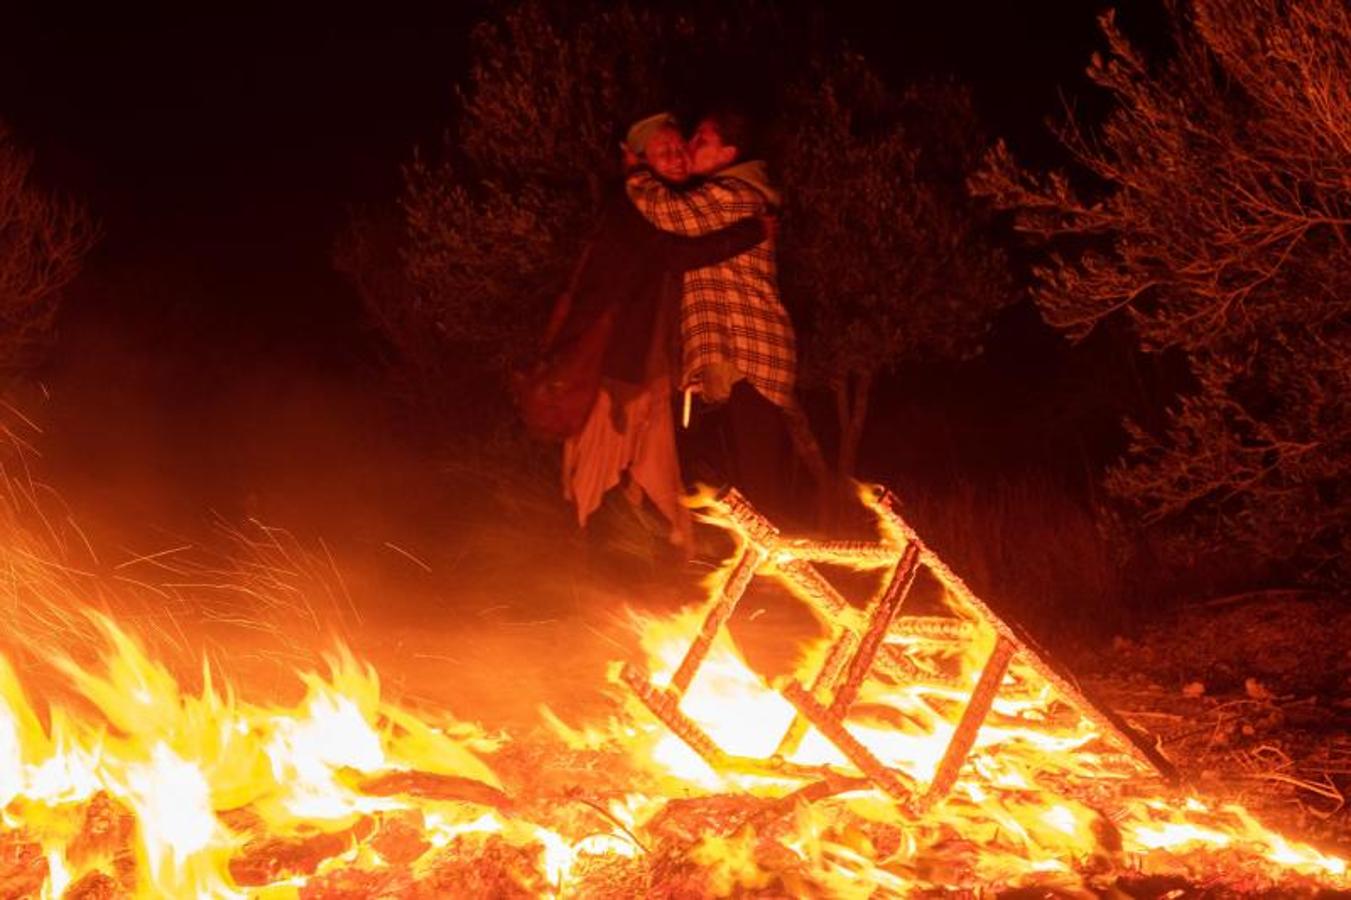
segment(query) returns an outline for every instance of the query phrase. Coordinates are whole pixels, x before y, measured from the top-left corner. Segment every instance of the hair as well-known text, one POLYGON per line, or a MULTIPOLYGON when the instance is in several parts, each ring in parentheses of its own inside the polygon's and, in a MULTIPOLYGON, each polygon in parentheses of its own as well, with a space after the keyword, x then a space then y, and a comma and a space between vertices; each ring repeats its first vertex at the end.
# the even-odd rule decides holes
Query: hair
POLYGON ((750 119, 741 111, 724 106, 713 108, 703 116, 703 121, 709 122, 717 132, 724 145, 736 147, 738 161, 753 158, 753 150, 755 145, 752 125, 750 119))

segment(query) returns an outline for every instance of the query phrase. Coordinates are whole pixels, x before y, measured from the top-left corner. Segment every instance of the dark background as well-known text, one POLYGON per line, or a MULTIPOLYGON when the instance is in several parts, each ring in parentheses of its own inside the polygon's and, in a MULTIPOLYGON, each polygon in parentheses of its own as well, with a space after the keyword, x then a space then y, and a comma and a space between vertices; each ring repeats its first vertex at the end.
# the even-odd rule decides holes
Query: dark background
MULTIPOLYGON (((40 180, 86 201, 105 232, 63 307, 58 344, 40 374, 50 398, 35 416, 51 431, 49 459, 61 488, 128 510, 258 512, 259 497, 378 490, 353 474, 355 457, 375 471, 392 454, 372 373, 380 348, 363 326, 356 294, 330 269, 329 249, 350 205, 390 200, 416 143, 429 144, 454 125, 454 85, 467 69, 470 28, 493 7, 482 1, 423 7, 389 6, 342 12, 320 7, 277 13, 207 6, 164 13, 121 9, 90 12, 62 3, 10 13, 0 37, 0 114, 37 155, 40 180)), ((1067 95, 1091 106, 1094 93, 1081 72, 1098 39, 1096 4, 1070 0, 1009 4, 966 1, 946 4, 792 4, 787 19, 820 17, 897 80, 952 75, 971 85, 991 133, 1007 137, 1020 155, 1036 164, 1058 159, 1047 124, 1067 95)), ((1090 469, 1117 439, 1116 408, 1082 410, 1075 400, 1047 399, 1046 384, 1072 382, 1084 360, 1043 327, 1026 301, 999 321, 984 361, 960 371, 926 374, 927 414, 928 442, 905 441, 880 400, 867 447, 874 461, 903 453, 955 465, 998 464, 1064 450, 1003 434, 1009 415, 1060 415, 1076 421, 1049 424, 1056 440, 1091 444, 1069 467, 1090 469), (988 444, 968 423, 988 421, 1007 446, 996 459, 954 460, 955 447, 988 444), (947 411, 964 405, 978 413, 955 417, 947 411)))

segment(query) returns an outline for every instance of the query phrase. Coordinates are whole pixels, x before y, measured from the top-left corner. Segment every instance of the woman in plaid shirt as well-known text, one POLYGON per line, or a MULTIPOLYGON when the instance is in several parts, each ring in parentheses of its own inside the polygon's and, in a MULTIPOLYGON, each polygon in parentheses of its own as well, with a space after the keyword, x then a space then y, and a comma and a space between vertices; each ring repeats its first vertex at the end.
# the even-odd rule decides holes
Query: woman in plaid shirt
MULTIPOLYGON (((576 504, 580 524, 584 525, 609 490, 623 482, 628 501, 639 510, 645 495, 667 520, 669 540, 687 550, 691 544, 689 511, 682 502, 683 485, 679 469, 670 403, 674 363, 666 349, 673 344, 682 272, 718 264, 763 242, 769 226, 758 216, 695 237, 672 234, 650 225, 620 194, 607 211, 577 273, 567 308, 557 310, 550 345, 562 349, 578 343, 599 326, 610 332, 600 360, 600 388, 582 428, 564 441, 563 474, 565 496, 576 504)), ((689 178, 689 159, 683 137, 670 117, 655 117, 630 132, 630 150, 643 153, 654 170, 673 183, 689 178)))
MULTIPOLYGON (((796 371, 796 341, 791 321, 779 297, 776 258, 771 234, 763 242, 729 259, 684 273, 680 310, 681 368, 680 389, 698 394, 703 405, 724 408, 731 453, 718 476, 732 483, 767 514, 783 516, 789 505, 787 475, 790 442, 782 409, 793 406, 796 371)), ((690 142, 691 171, 704 179, 690 187, 670 185, 643 168, 633 170, 628 179, 628 195, 640 213, 662 230, 689 236, 704 235, 778 207, 779 195, 768 183, 763 162, 742 160, 750 132, 743 117, 733 113, 714 113, 701 121, 690 142)))

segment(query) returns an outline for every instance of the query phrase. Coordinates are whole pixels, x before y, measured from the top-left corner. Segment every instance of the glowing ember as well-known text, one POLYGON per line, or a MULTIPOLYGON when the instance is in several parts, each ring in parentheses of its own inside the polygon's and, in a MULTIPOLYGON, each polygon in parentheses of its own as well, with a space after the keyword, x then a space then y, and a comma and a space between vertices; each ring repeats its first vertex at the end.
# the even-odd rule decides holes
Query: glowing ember
MULTIPOLYGON (((376 673, 342 649, 329 657, 326 674, 301 673, 305 696, 289 708, 248 703, 206 665, 197 691, 190 691, 132 635, 102 614, 86 616, 102 647, 93 663, 58 656, 49 709, 31 704, 11 666, 0 658, 0 886, 13 897, 179 897, 348 898, 352 897, 741 895, 882 897, 965 887, 1101 887, 1148 872, 1248 885, 1351 887, 1345 862, 1267 830, 1242 808, 1178 794, 1065 698, 1019 653, 999 670, 995 696, 948 793, 924 803, 999 637, 952 589, 933 616, 898 618, 884 640, 914 666, 870 672, 832 738, 812 726, 787 750, 782 740, 799 711, 750 666, 721 627, 679 698, 680 714, 726 754, 718 761, 701 756, 638 703, 614 720, 573 729, 552 718, 559 741, 504 744, 463 723, 416 714, 384 699, 376 673), (841 747, 841 734, 854 740, 912 794, 908 802, 880 790, 841 747), (568 758, 586 760, 587 786, 560 788, 541 776, 568 758)), ((671 691, 704 612, 693 608, 665 618, 633 616, 653 685, 671 691)), ((829 640, 803 646, 793 678, 804 684, 830 663, 829 640)), ((817 551, 802 545, 797 563, 817 551)))

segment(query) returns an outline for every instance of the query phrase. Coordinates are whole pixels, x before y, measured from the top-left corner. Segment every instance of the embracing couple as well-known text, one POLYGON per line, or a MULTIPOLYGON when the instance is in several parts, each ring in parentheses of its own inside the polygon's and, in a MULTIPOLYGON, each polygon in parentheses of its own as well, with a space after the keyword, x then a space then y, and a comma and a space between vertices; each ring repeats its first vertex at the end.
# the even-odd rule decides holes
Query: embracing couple
POLYGON ((636 508, 647 498, 666 520, 670 543, 687 551, 691 548, 691 527, 677 451, 672 395, 683 393, 685 411, 697 396, 700 422, 719 432, 702 443, 719 449, 708 477, 734 485, 771 515, 786 503, 788 437, 782 410, 792 405, 796 363, 794 330, 779 297, 774 242, 778 194, 766 177, 764 164, 751 158, 750 132, 745 118, 734 112, 713 112, 701 120, 687 138, 671 115, 655 115, 632 126, 623 145, 626 171, 625 189, 612 200, 551 320, 547 342, 553 349, 592 343, 599 366, 599 387, 581 426, 565 438, 563 467, 564 490, 583 524, 616 486, 636 508))

